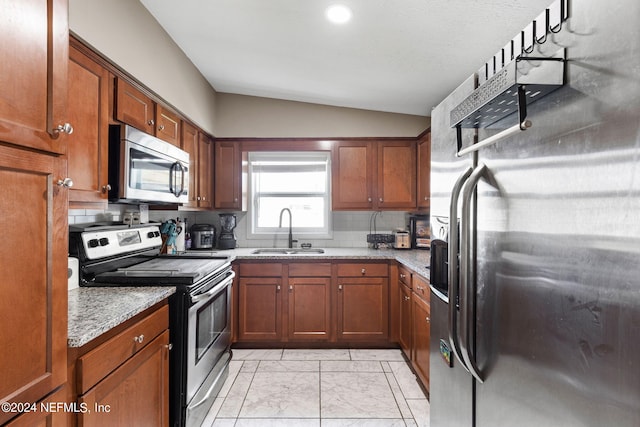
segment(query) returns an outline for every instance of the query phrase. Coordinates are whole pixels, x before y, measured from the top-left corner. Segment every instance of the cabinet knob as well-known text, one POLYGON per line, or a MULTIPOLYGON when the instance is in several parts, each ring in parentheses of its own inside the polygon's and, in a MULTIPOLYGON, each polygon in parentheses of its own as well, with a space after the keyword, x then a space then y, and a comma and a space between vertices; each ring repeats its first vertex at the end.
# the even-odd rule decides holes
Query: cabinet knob
POLYGON ((73 133, 73 126, 69 123, 59 124, 56 128, 53 129, 53 137, 56 138, 62 133, 71 134, 73 133))
POLYGON ((277 285, 276 290, 279 291, 281 290, 281 286, 279 285, 277 285))
POLYGON ((371 203, 372 202, 372 198, 370 197, 368 197, 368 202, 371 203))
POLYGON ((237 203, 238 202, 238 198, 234 198, 234 203, 237 203))
POLYGON ((149 124, 147 125, 153 126, 155 123, 153 119, 150 119, 147 123, 149 124))
POLYGON ((144 335, 141 334, 141 335, 134 337, 134 342, 141 344, 144 340, 144 335))
POLYGON ((406 275, 401 273, 400 276, 401 279, 405 279, 406 277, 406 275))
POLYGON ((201 199, 201 197, 199 196, 197 196, 197 201, 200 201, 201 199))
POLYGON ((341 291, 342 291, 343 287, 342 285, 338 285, 338 290, 341 291))
POLYGON ((383 198, 379 198, 379 202, 382 203, 383 203, 383 198))
POLYGON ((73 183, 72 179, 67 177, 68 178, 60 179, 57 181, 57 185, 65 188, 69 188, 73 187, 73 183))
POLYGON ((411 300, 410 299, 410 297, 406 296, 404 296, 404 300, 407 301, 411 300))
POLYGON ((165 128, 165 126, 164 125, 160 125, 158 128, 159 131, 163 131, 165 128))
POLYGON ((202 201, 206 201, 206 197, 204 196, 202 196, 202 201))
POLYGON ((293 291, 293 285, 289 285, 289 291, 293 291))
POLYGON ((430 317, 426 317, 425 319, 427 323, 430 323, 430 317))
POLYGON ((361 269, 361 274, 364 275, 366 274, 366 269, 364 268, 361 269))
POLYGON ((172 350, 173 346, 173 345, 174 344, 170 343, 166 345, 165 344, 165 348, 166 348, 170 351, 172 350))
POLYGON ((106 193, 112 189, 112 187, 108 184, 103 186, 102 187, 102 193, 106 193))

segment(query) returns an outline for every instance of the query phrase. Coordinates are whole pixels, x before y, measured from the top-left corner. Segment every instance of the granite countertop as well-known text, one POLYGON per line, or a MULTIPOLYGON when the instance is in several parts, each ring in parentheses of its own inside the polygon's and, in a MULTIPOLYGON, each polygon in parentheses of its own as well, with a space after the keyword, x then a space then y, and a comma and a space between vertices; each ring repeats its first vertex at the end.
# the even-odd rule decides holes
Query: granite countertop
POLYGON ((174 287, 81 287, 68 291, 68 347, 81 347, 103 333, 108 331, 176 292, 174 287))
MULTIPOLYGON (((95 338, 175 293, 175 287, 82 287, 68 291, 68 347, 81 347, 95 338)), ((324 259, 383 260, 396 260, 429 280, 430 250, 407 250, 356 248, 323 248, 325 253, 295 254, 253 254, 254 248, 239 248, 230 250, 196 251, 203 255, 207 253, 218 256, 222 255, 241 260, 251 259, 256 260, 294 259, 299 260, 309 259, 318 260, 324 259)))

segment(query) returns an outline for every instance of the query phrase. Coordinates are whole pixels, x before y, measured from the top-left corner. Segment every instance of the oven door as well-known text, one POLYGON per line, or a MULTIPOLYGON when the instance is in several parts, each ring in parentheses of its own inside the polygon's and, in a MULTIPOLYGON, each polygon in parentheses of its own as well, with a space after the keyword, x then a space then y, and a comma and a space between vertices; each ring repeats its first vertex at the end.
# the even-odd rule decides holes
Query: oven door
POLYGON ((236 273, 229 269, 222 281, 199 289, 191 295, 191 306, 188 311, 188 323, 186 400, 187 406, 187 425, 197 424, 196 420, 205 416, 214 400, 227 375, 230 356, 231 330, 231 295, 232 283, 236 273))

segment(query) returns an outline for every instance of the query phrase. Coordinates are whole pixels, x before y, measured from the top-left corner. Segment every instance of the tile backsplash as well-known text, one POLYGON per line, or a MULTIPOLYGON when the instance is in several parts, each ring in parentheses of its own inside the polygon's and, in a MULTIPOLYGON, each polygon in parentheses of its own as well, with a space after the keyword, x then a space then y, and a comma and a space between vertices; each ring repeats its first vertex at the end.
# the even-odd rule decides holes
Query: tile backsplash
MULTIPOLYGON (((332 222, 333 234, 331 239, 299 239, 299 243, 309 243, 317 247, 367 247, 366 236, 375 230, 370 229, 370 222, 373 212, 341 211, 332 213, 332 222)), ((138 205, 110 204, 107 210, 75 209, 69 209, 69 224, 90 223, 105 221, 121 221, 127 211, 138 211, 138 205)), ((188 227, 196 223, 202 223, 213 224, 218 234, 220 230, 219 219, 216 211, 171 211, 149 210, 149 220, 160 222, 174 218, 186 219, 188 227)), ((287 234, 285 230, 274 239, 247 239, 247 212, 236 212, 237 226, 235 231, 239 247, 284 247, 287 243, 287 234)), ((405 212, 386 211, 376 214, 376 233, 390 233, 397 229, 406 229, 409 222, 409 214, 405 212)), ((298 238, 294 234, 294 239, 298 238)))

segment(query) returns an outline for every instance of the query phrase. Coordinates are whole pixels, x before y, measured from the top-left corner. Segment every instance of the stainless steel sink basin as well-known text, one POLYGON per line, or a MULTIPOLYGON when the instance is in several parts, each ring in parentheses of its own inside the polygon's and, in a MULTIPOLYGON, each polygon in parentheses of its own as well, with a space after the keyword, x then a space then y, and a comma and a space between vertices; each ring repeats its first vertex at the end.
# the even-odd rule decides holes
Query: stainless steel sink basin
POLYGON ((251 252, 253 254, 285 254, 289 255, 302 254, 323 254, 325 249, 307 248, 260 248, 262 249, 257 249, 251 252))

